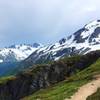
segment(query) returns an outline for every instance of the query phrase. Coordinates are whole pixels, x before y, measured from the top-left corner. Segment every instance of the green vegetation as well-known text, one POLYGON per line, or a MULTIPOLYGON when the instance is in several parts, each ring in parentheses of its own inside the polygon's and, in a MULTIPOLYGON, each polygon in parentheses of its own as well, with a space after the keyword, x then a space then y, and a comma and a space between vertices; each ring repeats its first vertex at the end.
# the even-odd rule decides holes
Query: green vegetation
MULTIPOLYGON (((76 75, 74 75, 68 79, 64 81, 50 87, 46 89, 43 89, 37 92, 30 96, 23 99, 21 100, 35 100, 39 99, 44 100, 64 100, 64 98, 69 98, 77 91, 79 87, 87 83, 93 79, 93 75, 94 76, 98 74, 100 74, 100 60, 99 58, 96 62, 89 67, 79 72, 78 71, 76 75)), ((91 100, 99 100, 97 99, 88 99, 91 100)))
POLYGON ((28 70, 25 69, 19 72, 19 74, 26 74, 34 76, 37 72, 41 70, 42 68, 47 67, 50 65, 48 64, 38 64, 36 65, 35 65, 27 69, 28 70))
POLYGON ((100 74, 100 60, 99 58, 96 62, 89 67, 80 72, 79 72, 74 76, 71 78, 70 79, 74 78, 72 79, 76 80, 89 79, 92 79, 94 75, 96 75, 100 74))
POLYGON ((0 84, 4 83, 2 84, 4 84, 10 80, 12 80, 16 78, 13 76, 7 76, 5 77, 1 77, 0 80, 0 84))
POLYGON ((87 100, 100 100, 100 88, 99 88, 96 93, 95 93, 87 98, 87 100))
POLYGON ((70 63, 74 62, 79 61, 82 56, 80 55, 76 55, 74 56, 61 58, 60 61, 62 61, 66 63, 70 62, 68 63, 70 63))
POLYGON ((64 98, 68 97, 66 98, 70 98, 70 96, 74 94, 80 86, 88 82, 86 81, 88 80, 83 80, 81 81, 76 81, 70 82, 64 81, 52 87, 50 87, 47 89, 41 90, 28 97, 27 97, 22 100, 35 100, 39 99, 44 100, 64 100, 64 98))

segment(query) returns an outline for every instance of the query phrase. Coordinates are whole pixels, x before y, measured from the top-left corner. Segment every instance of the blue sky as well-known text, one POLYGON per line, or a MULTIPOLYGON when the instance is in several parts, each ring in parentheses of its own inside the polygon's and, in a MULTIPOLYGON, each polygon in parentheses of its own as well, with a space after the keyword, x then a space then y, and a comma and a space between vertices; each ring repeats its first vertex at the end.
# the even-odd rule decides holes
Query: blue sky
POLYGON ((0 47, 8 46, 13 44, 30 43, 38 42, 41 43, 46 44, 58 41, 61 38, 66 37, 71 34, 73 33, 83 26, 91 21, 96 19, 100 19, 100 1, 98 0, 0 0, 0 47))

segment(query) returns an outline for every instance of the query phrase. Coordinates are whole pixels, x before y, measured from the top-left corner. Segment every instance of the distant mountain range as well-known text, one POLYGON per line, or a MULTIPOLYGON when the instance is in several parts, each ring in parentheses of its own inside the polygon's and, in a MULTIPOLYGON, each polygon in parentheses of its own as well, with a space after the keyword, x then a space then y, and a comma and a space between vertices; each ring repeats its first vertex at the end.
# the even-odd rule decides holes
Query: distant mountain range
POLYGON ((12 45, 8 47, 1 49, 0 50, 0 63, 2 63, 5 62, 3 63, 7 62, 5 63, 10 62, 17 62, 25 59, 32 53, 41 47, 43 45, 36 43, 32 44, 34 45, 24 44, 16 45, 12 45))

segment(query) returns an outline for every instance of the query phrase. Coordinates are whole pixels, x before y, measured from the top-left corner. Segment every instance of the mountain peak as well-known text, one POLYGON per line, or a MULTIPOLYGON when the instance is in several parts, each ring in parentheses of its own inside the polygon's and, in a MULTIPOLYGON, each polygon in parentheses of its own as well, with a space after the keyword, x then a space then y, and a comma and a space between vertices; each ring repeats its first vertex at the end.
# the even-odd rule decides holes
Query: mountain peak
POLYGON ((99 44, 100 42, 100 20, 97 20, 93 21, 88 24, 87 24, 82 28, 73 34, 71 38, 70 37, 71 43, 82 43, 86 44, 87 43, 89 45, 93 44, 91 45, 99 44))

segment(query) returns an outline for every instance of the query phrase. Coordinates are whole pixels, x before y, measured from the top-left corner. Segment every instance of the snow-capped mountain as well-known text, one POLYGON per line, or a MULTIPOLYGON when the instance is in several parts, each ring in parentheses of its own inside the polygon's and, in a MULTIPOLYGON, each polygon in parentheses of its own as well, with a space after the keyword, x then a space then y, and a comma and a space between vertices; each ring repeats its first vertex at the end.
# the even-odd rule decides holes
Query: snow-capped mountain
POLYGON ((71 56, 77 54, 85 54, 91 51, 98 50, 100 49, 100 20, 95 20, 97 21, 94 21, 84 26, 84 27, 73 34, 69 36, 66 38, 61 39, 60 41, 54 44, 53 44, 40 48, 34 52, 33 53, 33 54, 28 57, 24 62, 33 64, 35 63, 39 63, 53 60, 57 60, 66 55, 67 56, 71 56))
POLYGON ((43 45, 36 43, 32 44, 34 45, 23 44, 19 45, 13 45, 9 47, 1 49, 0 50, 0 63, 5 62, 13 62, 20 61, 25 59, 33 52, 41 47, 43 45))
POLYGON ((100 20, 95 20, 97 21, 94 21, 86 25, 82 28, 73 34, 67 37, 68 38, 63 38, 56 43, 50 45, 44 46, 43 46, 40 44, 35 43, 32 45, 28 45, 24 44, 20 45, 13 45, 7 48, 0 49, 0 62, 14 62, 24 60, 24 62, 33 63, 31 64, 38 63, 54 60, 57 60, 65 56, 71 56, 77 54, 85 54, 91 51, 98 50, 100 49, 100 20))
POLYGON ((97 21, 94 21, 84 26, 83 28, 76 32, 72 35, 70 37, 67 42, 71 43, 68 45, 71 47, 75 46, 78 50, 79 49, 83 47, 85 48, 83 49, 90 48, 90 52, 91 51, 95 50, 100 49, 100 20, 95 20, 97 21))

